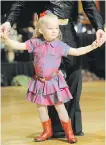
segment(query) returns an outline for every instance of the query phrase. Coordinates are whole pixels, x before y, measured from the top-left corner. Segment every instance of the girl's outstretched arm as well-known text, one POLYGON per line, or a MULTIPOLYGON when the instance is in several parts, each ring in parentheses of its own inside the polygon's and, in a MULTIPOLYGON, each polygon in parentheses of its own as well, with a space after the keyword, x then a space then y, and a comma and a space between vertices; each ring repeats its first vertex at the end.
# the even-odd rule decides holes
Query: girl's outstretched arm
POLYGON ((26 45, 27 44, 23 43, 13 40, 9 39, 7 35, 2 33, 1 36, 1 38, 5 45, 10 49, 24 50, 27 50, 26 45))
POLYGON ((92 44, 84 47, 76 48, 78 49, 74 48, 70 48, 68 54, 69 55, 78 56, 83 55, 90 52, 91 51, 97 48, 98 48, 98 46, 95 40, 92 44))

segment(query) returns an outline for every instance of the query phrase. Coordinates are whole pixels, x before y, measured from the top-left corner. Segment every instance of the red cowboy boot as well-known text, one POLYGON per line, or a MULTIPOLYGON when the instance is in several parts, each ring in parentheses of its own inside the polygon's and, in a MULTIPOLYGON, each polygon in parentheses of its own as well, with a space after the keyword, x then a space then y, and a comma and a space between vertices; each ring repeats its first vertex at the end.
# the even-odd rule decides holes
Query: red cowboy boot
POLYGON ((61 121, 62 126, 64 130, 66 137, 70 143, 76 143, 77 141, 77 140, 73 133, 71 122, 71 120, 68 120, 68 122, 61 121))
POLYGON ((43 141, 47 140, 45 139, 50 139, 51 138, 53 134, 51 122, 51 119, 48 120, 44 122, 42 122, 42 125, 44 130, 41 135, 35 138, 34 137, 34 141, 38 142, 43 141))

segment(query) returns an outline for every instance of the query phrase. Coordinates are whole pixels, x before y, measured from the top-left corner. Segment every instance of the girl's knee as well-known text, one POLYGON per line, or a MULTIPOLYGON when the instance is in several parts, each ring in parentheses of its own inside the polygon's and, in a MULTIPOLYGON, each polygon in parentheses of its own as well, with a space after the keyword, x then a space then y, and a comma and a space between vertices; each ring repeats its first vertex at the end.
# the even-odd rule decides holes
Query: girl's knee
POLYGON ((64 107, 64 103, 60 103, 62 102, 58 103, 54 105, 56 110, 59 111, 59 110, 63 110, 65 106, 64 107))
POLYGON ((36 104, 37 108, 44 107, 46 108, 47 106, 39 104, 36 104))
POLYGON ((37 107, 39 111, 42 110, 43 111, 47 110, 47 106, 42 105, 38 104, 37 103, 37 107))

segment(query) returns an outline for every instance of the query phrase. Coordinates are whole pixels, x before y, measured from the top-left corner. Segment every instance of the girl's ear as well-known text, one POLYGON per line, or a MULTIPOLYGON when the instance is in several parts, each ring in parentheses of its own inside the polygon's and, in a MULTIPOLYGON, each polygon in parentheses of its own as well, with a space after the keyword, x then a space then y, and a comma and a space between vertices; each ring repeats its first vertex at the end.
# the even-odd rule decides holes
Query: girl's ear
POLYGON ((39 28, 39 33, 42 34, 43 34, 42 30, 40 29, 39 28))

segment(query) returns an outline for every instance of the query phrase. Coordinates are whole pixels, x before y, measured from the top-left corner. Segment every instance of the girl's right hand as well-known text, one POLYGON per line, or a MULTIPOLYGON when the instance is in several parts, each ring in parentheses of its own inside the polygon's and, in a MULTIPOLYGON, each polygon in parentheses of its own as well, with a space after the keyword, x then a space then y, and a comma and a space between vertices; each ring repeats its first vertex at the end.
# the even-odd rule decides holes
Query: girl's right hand
POLYGON ((3 33, 0 34, 1 35, 1 39, 4 41, 6 41, 8 38, 7 34, 3 33))

